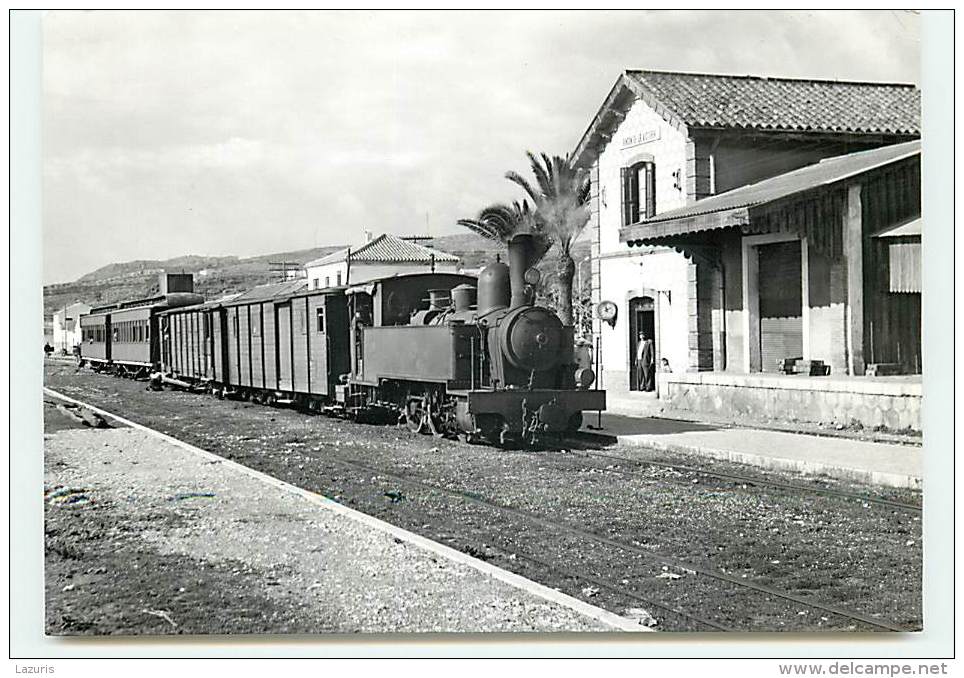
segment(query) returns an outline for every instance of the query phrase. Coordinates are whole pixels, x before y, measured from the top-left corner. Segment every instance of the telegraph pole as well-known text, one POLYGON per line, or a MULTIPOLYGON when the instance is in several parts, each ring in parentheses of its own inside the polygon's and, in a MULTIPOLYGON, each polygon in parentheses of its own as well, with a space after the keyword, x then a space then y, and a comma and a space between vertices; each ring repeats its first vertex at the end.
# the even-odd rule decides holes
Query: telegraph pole
POLYGON ((281 272, 281 281, 283 282, 288 279, 288 270, 296 270, 302 265, 297 262, 287 261, 282 261, 278 262, 269 262, 269 272, 281 272))

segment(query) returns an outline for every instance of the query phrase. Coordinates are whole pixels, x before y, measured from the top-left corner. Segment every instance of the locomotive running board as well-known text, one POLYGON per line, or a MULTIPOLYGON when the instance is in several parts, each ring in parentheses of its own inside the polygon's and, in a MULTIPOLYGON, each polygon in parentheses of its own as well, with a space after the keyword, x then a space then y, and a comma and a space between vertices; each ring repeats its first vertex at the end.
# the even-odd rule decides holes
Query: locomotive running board
POLYGON ((555 399, 562 403, 570 410, 594 411, 606 409, 606 392, 602 390, 577 390, 543 389, 523 390, 505 389, 503 390, 483 390, 453 392, 457 395, 464 395, 467 399, 471 410, 484 412, 490 410, 504 409, 509 402, 516 401, 520 407, 523 400, 528 402, 529 407, 535 407, 555 399))

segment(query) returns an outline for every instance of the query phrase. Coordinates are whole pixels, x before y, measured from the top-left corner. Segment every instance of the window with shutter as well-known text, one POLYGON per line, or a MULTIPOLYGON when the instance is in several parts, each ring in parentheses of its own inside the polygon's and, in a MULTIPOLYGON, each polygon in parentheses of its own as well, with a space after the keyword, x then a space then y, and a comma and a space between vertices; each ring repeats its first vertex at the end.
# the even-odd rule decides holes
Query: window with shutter
POLYGON ((621 169, 622 202, 623 210, 623 225, 630 225, 651 217, 655 215, 655 163, 646 160, 621 169))

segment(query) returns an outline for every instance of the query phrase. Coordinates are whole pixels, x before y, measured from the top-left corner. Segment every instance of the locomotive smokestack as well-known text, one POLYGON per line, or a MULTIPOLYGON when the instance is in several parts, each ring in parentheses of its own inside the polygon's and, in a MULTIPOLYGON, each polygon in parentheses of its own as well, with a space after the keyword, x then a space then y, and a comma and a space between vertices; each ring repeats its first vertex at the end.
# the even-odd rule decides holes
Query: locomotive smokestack
POLYGON ((511 295, 510 308, 516 308, 530 303, 526 290, 525 273, 529 269, 532 252, 532 235, 525 233, 514 236, 508 243, 508 251, 511 295))

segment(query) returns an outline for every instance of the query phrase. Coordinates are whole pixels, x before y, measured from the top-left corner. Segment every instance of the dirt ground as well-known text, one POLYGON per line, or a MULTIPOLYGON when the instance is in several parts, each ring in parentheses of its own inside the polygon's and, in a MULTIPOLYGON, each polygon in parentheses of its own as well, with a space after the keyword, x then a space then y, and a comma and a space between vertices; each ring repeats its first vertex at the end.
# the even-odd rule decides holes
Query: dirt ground
MULTIPOLYGON (((148 392, 143 383, 96 374, 67 365, 48 364, 46 385, 450 546, 619 614, 651 602, 660 630, 706 630, 700 619, 734 630, 874 630, 867 625, 801 604, 778 599, 695 573, 699 570, 719 572, 914 629, 921 627, 921 514, 865 502, 721 480, 662 468, 588 458, 577 450, 556 452, 511 451, 410 434, 396 427, 364 425, 182 392, 148 392), (534 523, 426 485, 462 492, 609 537, 609 544, 534 523), (692 569, 665 566, 655 559, 664 554, 698 566, 692 569), (414 476, 424 484, 407 482, 398 476, 414 476)), ((816 483, 816 479, 773 473, 723 462, 651 452, 648 457, 784 481, 816 483)), ((57 535, 74 529, 73 522, 62 517, 48 521, 48 570, 55 572, 69 559, 56 549, 57 535)), ((820 480, 821 485, 880 495, 878 489, 820 480)), ((888 492, 890 498, 919 502, 919 492, 888 492)), ((610 450, 645 460, 646 451, 615 448, 610 450)), ((211 572, 211 586, 217 587, 225 572, 211 572)), ((96 533, 106 527, 76 527, 96 533)))
POLYGON ((49 560, 59 565, 47 574, 47 630, 57 635, 158 634, 484 632, 558 632, 644 630, 638 622, 582 610, 513 585, 421 547, 245 473, 234 466, 193 453, 142 430, 127 427, 111 429, 63 430, 46 438, 45 496, 49 560))

